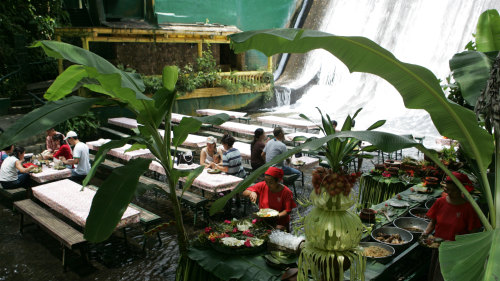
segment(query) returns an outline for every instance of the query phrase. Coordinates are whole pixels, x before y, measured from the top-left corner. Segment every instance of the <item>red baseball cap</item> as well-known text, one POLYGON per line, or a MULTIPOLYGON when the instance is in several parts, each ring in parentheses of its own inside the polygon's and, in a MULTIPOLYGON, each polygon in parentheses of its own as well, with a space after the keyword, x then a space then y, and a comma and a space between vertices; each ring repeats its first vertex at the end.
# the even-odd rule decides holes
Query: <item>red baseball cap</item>
POLYGON ((279 180, 282 180, 284 175, 284 171, 282 169, 275 167, 269 167, 265 173, 265 175, 269 175, 279 180))

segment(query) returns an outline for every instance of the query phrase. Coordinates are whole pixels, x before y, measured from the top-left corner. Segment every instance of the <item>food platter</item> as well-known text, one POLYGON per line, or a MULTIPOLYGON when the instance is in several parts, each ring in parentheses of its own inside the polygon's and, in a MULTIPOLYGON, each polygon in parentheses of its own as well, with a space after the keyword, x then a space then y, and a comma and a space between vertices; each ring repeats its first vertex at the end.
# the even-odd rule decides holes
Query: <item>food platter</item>
POLYGON ((36 167, 32 169, 31 172, 34 173, 38 173, 42 172, 42 168, 40 167, 36 167))
POLYGON ((364 248, 363 249, 363 253, 367 258, 371 258, 377 260, 384 259, 390 257, 395 254, 395 249, 392 247, 388 245, 376 242, 361 242, 359 245, 364 248))
POLYGON ((222 172, 221 170, 217 169, 209 169, 208 168, 207 173, 212 174, 218 174, 222 172))
POLYGON ((304 161, 300 160, 296 160, 291 163, 295 166, 302 166, 306 163, 304 161))
POLYGON ((53 169, 58 170, 63 170, 67 168, 63 166, 62 166, 54 166, 53 169))
POLYGON ((405 208, 410 206, 410 205, 407 201, 399 200, 390 200, 389 203, 389 205, 395 208, 405 208))
POLYGON ((279 214, 279 212, 273 209, 265 208, 267 209, 261 209, 255 214, 259 217, 265 218, 270 217, 277 217, 279 214))
POLYGON ((427 200, 428 198, 429 197, 425 194, 412 194, 408 196, 409 199, 416 202, 422 202, 427 200))

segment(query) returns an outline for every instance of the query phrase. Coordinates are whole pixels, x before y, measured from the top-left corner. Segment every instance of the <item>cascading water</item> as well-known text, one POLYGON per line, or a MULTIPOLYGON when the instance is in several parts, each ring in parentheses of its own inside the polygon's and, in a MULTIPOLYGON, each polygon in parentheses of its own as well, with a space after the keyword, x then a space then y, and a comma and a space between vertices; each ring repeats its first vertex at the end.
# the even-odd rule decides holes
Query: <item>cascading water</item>
POLYGON ((274 92, 275 92, 276 102, 278 107, 283 106, 290 105, 291 95, 291 91, 289 88, 285 87, 280 87, 276 86, 274 92))
MULTIPOLYGON (((327 16, 323 20, 320 30, 332 34, 346 36, 363 36, 369 38, 390 51, 401 61, 420 65, 429 69, 439 78, 443 80, 449 73, 448 61, 456 53, 462 51, 467 42, 471 40, 480 14, 487 9, 500 9, 500 0, 442 0, 438 1, 424 0, 405 1, 387 0, 336 0, 329 3, 327 16)), ((278 106, 275 110, 280 113, 314 112, 313 108, 318 107, 324 112, 328 113, 335 119, 343 120, 347 114, 352 114, 359 106, 364 108, 357 118, 356 128, 364 129, 380 118, 388 121, 380 130, 401 134, 426 135, 428 140, 426 146, 435 146, 434 138, 440 136, 427 113, 423 110, 411 110, 405 108, 400 94, 386 81, 374 75, 356 73, 350 74, 344 64, 324 50, 315 50, 308 54, 303 69, 299 70, 302 74, 298 80, 281 86, 292 88, 297 88, 310 81, 312 76, 319 75, 317 82, 306 90, 302 97, 293 105, 278 106)), ((310 116, 319 119, 319 115, 310 116)))

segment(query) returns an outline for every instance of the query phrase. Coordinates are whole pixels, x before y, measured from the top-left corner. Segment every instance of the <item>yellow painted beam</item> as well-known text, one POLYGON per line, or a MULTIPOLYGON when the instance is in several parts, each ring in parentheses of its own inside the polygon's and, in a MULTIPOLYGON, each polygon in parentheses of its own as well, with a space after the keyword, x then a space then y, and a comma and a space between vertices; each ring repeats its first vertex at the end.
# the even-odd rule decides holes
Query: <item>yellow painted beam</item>
POLYGON ((225 44, 229 43, 224 40, 210 39, 206 39, 184 38, 165 38, 159 37, 155 38, 139 37, 90 37, 87 41, 102 42, 126 42, 149 43, 200 43, 221 44, 225 44))
POLYGON ((82 43, 82 48, 86 50, 89 50, 89 38, 85 37, 81 37, 82 43))

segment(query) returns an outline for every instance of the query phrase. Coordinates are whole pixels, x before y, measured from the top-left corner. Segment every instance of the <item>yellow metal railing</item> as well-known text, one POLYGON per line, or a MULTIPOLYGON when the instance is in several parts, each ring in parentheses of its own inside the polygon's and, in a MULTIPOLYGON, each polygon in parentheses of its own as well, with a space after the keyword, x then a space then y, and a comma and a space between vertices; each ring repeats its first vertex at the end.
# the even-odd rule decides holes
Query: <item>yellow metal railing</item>
POLYGON ((227 72, 222 72, 218 73, 220 80, 225 79, 229 79, 233 83, 239 83, 242 81, 246 81, 254 83, 265 83, 263 80, 263 76, 265 72, 266 71, 242 71, 240 72, 233 72, 235 73, 227 72))

